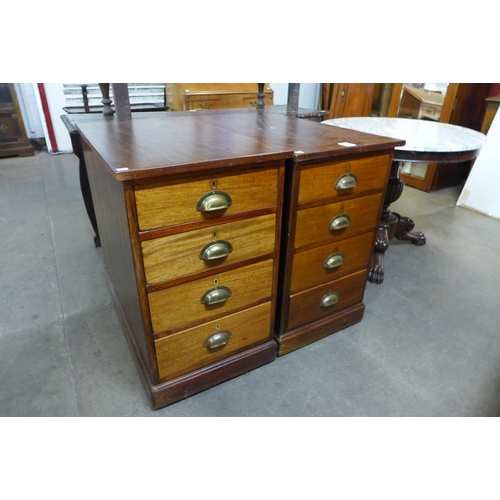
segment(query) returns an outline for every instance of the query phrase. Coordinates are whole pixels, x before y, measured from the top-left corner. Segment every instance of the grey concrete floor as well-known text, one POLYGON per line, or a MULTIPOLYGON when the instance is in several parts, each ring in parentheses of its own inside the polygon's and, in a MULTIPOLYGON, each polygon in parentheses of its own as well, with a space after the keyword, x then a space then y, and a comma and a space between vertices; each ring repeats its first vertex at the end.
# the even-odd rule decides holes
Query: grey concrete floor
POLYGON ((381 285, 368 284, 365 296, 366 313, 361 323, 276 360, 270 364, 156 412, 151 409, 121 329, 103 273, 102 250, 94 248, 93 233, 85 211, 79 187, 77 158, 73 155, 50 155, 41 151, 32 158, 0 158, 0 416, 152 416, 157 417, 222 416, 500 416, 500 301, 498 297, 500 232, 500 222, 454 205, 461 188, 452 188, 429 194, 407 187, 393 210, 411 217, 428 238, 423 248, 395 241, 386 254, 386 281, 381 285))

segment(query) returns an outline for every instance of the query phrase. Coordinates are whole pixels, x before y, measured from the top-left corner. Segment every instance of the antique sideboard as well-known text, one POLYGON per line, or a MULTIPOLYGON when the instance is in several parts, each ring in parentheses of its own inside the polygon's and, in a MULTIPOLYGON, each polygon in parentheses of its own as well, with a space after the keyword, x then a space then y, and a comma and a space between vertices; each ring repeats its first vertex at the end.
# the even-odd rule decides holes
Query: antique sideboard
POLYGON ((123 122, 112 117, 98 121, 78 123, 96 214, 108 280, 126 336, 155 409, 163 407, 270 362, 280 356, 362 320, 364 308, 363 299, 369 264, 395 147, 405 142, 334 127, 277 113, 272 107, 172 113, 140 113, 123 122))

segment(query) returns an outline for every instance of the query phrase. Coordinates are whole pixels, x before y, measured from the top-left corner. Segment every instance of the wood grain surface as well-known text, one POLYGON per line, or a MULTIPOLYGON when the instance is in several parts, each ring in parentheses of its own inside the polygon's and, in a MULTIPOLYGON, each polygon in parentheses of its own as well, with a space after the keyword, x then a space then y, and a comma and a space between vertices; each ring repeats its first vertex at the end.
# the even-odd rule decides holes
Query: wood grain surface
POLYGON ((366 158, 345 160, 313 166, 304 167, 301 171, 301 177, 298 202, 302 203, 331 197, 342 198, 357 196, 365 191, 372 190, 380 190, 385 187, 387 180, 387 174, 391 159, 390 155, 382 155, 366 158), (357 187, 345 190, 336 190, 334 186, 338 178, 345 173, 357 176, 357 187))
POLYGON ((270 337, 271 303, 267 303, 204 324, 163 338, 155 342, 158 361, 159 375, 162 379, 171 378, 181 375, 223 359, 241 350, 265 341, 270 337), (205 340, 219 331, 229 331, 232 335, 226 346, 219 350, 211 351, 204 347, 205 340))
POLYGON ((219 218, 223 216, 254 210, 267 207, 276 206, 278 193, 278 171, 276 167, 263 170, 253 170, 244 173, 224 174, 168 180, 160 184, 149 184, 137 186, 135 190, 139 227, 141 231, 167 226, 202 220, 219 218), (199 199, 205 194, 215 190, 226 192, 230 197, 233 203, 225 210, 204 214, 196 209, 199 199))
POLYGON ((242 262, 253 257, 274 254, 276 214, 272 214, 259 217, 244 219, 239 221, 216 225, 210 227, 141 242, 147 284, 153 284, 165 282, 181 277, 191 275, 235 262, 242 262), (215 240, 225 240, 231 243, 233 250, 227 257, 209 262, 200 259, 200 252, 205 245, 215 240))
POLYGON ((295 238, 295 247, 297 248, 321 242, 328 242, 349 237, 357 233, 365 231, 370 228, 374 228, 378 221, 380 204, 382 199, 382 194, 376 194, 365 197, 356 198, 299 211, 297 214, 297 224, 295 238), (343 229, 333 231, 329 230, 330 221, 336 216, 341 214, 349 216, 350 220, 349 226, 343 229))
POLYGON ((180 285, 150 293, 149 298, 150 313, 154 332, 170 330, 185 324, 202 321, 212 317, 227 314, 237 309, 248 306, 264 299, 270 300, 272 292, 273 260, 269 259, 265 261, 217 274, 180 285), (208 306, 201 303, 201 298, 206 291, 218 286, 225 286, 231 290, 232 295, 225 303, 208 306))

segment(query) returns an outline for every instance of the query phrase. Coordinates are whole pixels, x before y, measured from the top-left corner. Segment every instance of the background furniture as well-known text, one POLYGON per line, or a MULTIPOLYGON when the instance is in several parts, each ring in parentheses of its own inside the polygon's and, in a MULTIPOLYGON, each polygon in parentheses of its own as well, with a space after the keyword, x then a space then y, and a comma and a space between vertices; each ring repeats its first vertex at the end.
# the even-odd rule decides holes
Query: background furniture
MULTIPOLYGON (((295 116, 301 119, 305 119, 317 122, 323 121, 329 114, 329 112, 324 110, 316 110, 304 108, 297 108, 295 116)), ((287 105, 274 105, 268 108, 269 112, 283 115, 287 115, 287 105)))
MULTIPOLYGON (((443 123, 448 123, 480 131, 484 109, 484 101, 487 96, 491 84, 486 83, 450 83, 445 94, 439 121, 443 123)), ((423 177, 418 177, 401 171, 400 175, 404 182, 408 185, 428 192, 464 183, 474 162, 470 161, 459 162, 449 165, 441 163, 429 163, 423 177)))
POLYGON ((444 95, 439 92, 431 91, 424 88, 420 88, 404 85, 403 89, 403 93, 400 104, 398 116, 403 117, 411 117, 415 119, 428 119, 438 121, 440 117, 444 100, 444 95))
POLYGON ((363 116, 369 116, 372 106, 376 85, 373 83, 324 83, 322 86, 322 108, 329 111, 329 117, 333 118, 363 116))
POLYGON ((485 99, 487 104, 485 115, 482 123, 481 130, 482 134, 487 134, 491 125, 492 121, 496 114, 500 103, 500 94, 499 96, 489 97, 485 99))
POLYGON ((360 321, 364 312, 363 297, 368 263, 394 147, 404 142, 337 128, 324 128, 318 123, 280 114, 269 108, 233 109, 195 113, 141 113, 124 122, 113 118, 77 123, 83 146, 109 282, 130 345, 155 409, 169 404, 269 362, 276 357, 360 321), (325 180, 319 193, 315 173, 319 171, 325 180), (307 260, 297 265, 297 259, 305 256, 307 260), (338 179, 331 178, 333 170, 338 173, 338 179), (316 223, 320 211, 322 224, 316 223))
POLYGON ((10 83, 0 83, 0 157, 17 155, 22 156, 34 156, 34 151, 27 136, 25 127, 21 112, 17 95, 14 84, 10 83))
MULTIPOLYGON (((422 111, 416 101, 411 104, 412 94, 420 91, 403 83, 362 84, 357 83, 341 84, 322 84, 322 85, 323 108, 330 111, 329 118, 376 116, 383 117, 398 117, 405 113, 414 114, 417 119, 422 111)), ((469 128, 477 131, 481 130, 486 99, 492 83, 449 83, 442 101, 439 121, 469 128)), ((407 185, 429 192, 447 187, 462 184, 466 180, 472 165, 471 161, 448 165, 429 163, 426 168, 421 165, 416 168, 408 164, 407 173, 401 171, 400 175, 407 185), (421 170, 425 170, 422 176, 421 170)), ((424 117, 436 119, 438 115, 437 102, 432 106, 420 95, 421 104, 426 104, 427 113, 423 113, 424 117)), ((438 96, 434 96, 434 102, 438 96)))
POLYGON ((414 227, 414 222, 410 218, 391 213, 389 206, 401 196, 404 186, 404 181, 400 178, 399 171, 401 162, 409 161, 414 162, 422 162, 453 163, 476 158, 486 141, 486 136, 476 131, 465 128, 437 122, 399 118, 360 117, 326 120, 323 124, 390 137, 404 139, 407 143, 396 147, 381 218, 368 279, 374 283, 381 284, 384 279, 383 257, 391 239, 395 238, 409 241, 417 245, 425 245, 426 239, 422 232, 411 233, 414 227))
MULTIPOLYGON (((86 113, 95 114, 103 114, 104 105, 93 105, 89 106, 67 106, 62 109, 68 114, 88 114, 86 113)), ((143 103, 139 104, 131 104, 131 112, 143 112, 162 111, 166 111, 169 109, 165 106, 160 104, 154 103, 143 103)))
MULTIPOLYGON (((204 110, 249 107, 255 107, 257 104, 256 92, 257 84, 253 83, 166 83, 167 106, 173 111, 204 110)), ((264 97, 265 105, 273 105, 274 92, 268 84, 264 84, 264 97)))

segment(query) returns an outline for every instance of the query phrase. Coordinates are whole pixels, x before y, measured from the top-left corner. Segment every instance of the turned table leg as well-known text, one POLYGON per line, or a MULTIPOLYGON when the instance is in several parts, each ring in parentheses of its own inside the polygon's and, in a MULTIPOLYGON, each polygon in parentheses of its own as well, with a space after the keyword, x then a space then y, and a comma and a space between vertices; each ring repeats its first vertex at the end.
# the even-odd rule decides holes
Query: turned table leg
POLYGON ((409 217, 403 217, 396 213, 390 211, 389 206, 400 198, 404 187, 404 181, 399 178, 400 161, 393 161, 392 165, 381 218, 377 232, 368 278, 371 283, 380 284, 384 281, 384 269, 383 267, 384 255, 389 246, 390 240, 394 238, 401 240, 409 241, 418 246, 426 244, 426 238, 422 232, 411 233, 414 227, 414 223, 409 217))

